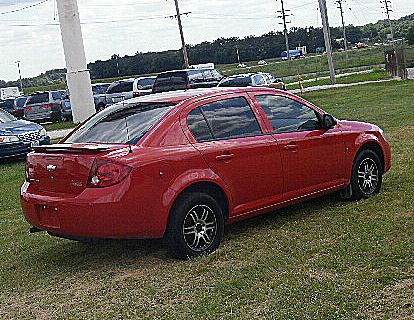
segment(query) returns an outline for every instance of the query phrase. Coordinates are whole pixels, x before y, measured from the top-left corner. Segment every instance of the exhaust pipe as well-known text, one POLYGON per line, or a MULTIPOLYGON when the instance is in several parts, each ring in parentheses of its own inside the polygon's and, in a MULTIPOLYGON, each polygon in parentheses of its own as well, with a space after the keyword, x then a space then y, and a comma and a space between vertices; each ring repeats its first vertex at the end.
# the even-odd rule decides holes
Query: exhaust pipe
POLYGON ((29 230, 30 234, 38 233, 39 232, 43 232, 44 230, 39 229, 35 227, 31 227, 29 230))

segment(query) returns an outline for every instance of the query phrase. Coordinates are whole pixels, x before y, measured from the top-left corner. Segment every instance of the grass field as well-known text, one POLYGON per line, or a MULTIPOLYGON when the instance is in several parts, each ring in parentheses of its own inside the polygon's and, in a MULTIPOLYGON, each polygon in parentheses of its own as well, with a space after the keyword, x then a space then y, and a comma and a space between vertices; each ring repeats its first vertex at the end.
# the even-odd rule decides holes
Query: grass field
POLYGON ((42 124, 45 128, 48 131, 66 129, 70 129, 76 127, 76 123, 75 125, 72 121, 64 121, 66 122, 50 123, 42 124))
POLYGON ((88 245, 49 237, 45 234, 29 235, 19 204, 19 188, 24 178, 24 164, 20 162, 0 165, 0 319, 79 319, 83 318, 108 319, 148 318, 177 319, 411 319, 414 312, 414 160, 414 81, 393 82, 307 93, 304 97, 324 108, 339 118, 356 119, 375 123, 384 128, 393 148, 393 170, 385 176, 382 194, 365 201, 354 202, 340 201, 334 194, 226 227, 224 244, 217 252, 209 256, 185 262, 173 260, 167 257, 159 241, 127 241, 88 245))
MULTIPOLYGON (((362 82, 369 81, 376 81, 381 80, 390 79, 390 77, 386 71, 380 70, 374 70, 373 72, 367 73, 348 75, 350 76, 337 77, 336 82, 339 84, 345 84, 362 82)), ((303 82, 303 87, 305 88, 315 86, 326 85, 330 85, 331 83, 330 79, 318 79, 318 80, 306 82, 303 82)), ((287 89, 290 90, 301 88, 298 83, 290 83, 292 84, 287 83, 287 89)), ((297 81, 297 79, 294 80, 297 81)))
MULTIPOLYGON (((270 72, 277 77, 284 77, 293 75, 323 72, 329 70, 327 56, 312 56, 304 59, 294 60, 288 64, 286 61, 279 61, 263 66, 258 66, 253 63, 248 63, 251 68, 245 69, 237 69, 231 66, 219 66, 219 68, 226 75, 248 72, 270 72)), ((355 67, 376 65, 385 63, 384 53, 382 48, 371 48, 369 49, 353 50, 349 52, 349 56, 347 59, 344 52, 334 54, 335 69, 351 68, 355 67)))

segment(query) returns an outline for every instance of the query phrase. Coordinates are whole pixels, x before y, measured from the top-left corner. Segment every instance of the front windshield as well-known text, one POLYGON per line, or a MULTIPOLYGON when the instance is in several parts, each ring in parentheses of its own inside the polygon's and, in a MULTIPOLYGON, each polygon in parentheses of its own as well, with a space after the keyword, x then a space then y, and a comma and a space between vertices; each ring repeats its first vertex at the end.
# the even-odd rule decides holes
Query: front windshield
POLYGON ((1 109, 0 110, 0 123, 3 123, 11 121, 16 121, 17 119, 13 116, 10 114, 6 112, 1 109))
POLYGON ((172 108, 172 105, 167 103, 141 103, 137 105, 126 105, 122 107, 109 108, 97 114, 82 126, 71 136, 64 143, 98 143, 121 144, 137 144, 143 136, 151 129, 153 125, 172 108))

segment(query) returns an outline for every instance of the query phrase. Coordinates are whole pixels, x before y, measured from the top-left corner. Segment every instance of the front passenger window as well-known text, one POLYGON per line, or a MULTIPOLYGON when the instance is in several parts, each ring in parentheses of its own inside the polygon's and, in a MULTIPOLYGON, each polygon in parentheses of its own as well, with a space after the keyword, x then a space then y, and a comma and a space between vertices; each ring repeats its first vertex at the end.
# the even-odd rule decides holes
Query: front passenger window
POLYGON ((273 95, 259 95, 254 98, 256 98, 272 125, 275 133, 285 133, 303 131, 309 131, 321 129, 319 120, 316 111, 292 99, 286 97, 273 95))

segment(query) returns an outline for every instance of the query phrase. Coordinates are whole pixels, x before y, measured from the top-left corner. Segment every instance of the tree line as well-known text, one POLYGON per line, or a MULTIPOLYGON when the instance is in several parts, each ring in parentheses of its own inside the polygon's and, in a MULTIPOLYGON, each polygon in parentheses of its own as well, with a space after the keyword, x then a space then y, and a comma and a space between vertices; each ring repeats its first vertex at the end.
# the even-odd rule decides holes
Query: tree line
MULTIPOLYGON (((227 64, 238 63, 236 47, 239 48, 240 57, 241 61, 252 61, 280 57, 281 52, 285 50, 285 44, 284 35, 280 32, 270 32, 261 36, 250 36, 243 38, 234 37, 228 38, 220 38, 211 42, 204 42, 194 45, 189 45, 188 49, 189 59, 191 64, 207 63, 212 62, 216 64, 227 64)), ((161 52, 138 52, 134 55, 128 55, 121 57, 115 54, 108 60, 99 60, 88 64, 92 79, 101 79, 146 74, 152 74, 164 71, 183 68, 184 63, 181 50, 169 50, 161 52)), ((350 25, 346 27, 348 41, 353 44, 362 41, 376 42, 385 40, 389 31, 388 21, 382 20, 374 24, 369 24, 362 26, 356 26, 350 25)), ((325 46, 322 29, 313 27, 292 27, 289 32, 289 41, 292 48, 299 46, 307 46, 308 52, 315 52, 316 48, 325 46)), ((23 79, 23 87, 33 87, 59 84, 65 81, 65 69, 56 69, 45 72, 36 77, 23 79)), ((414 44, 414 13, 394 21, 395 33, 397 37, 406 37, 408 42, 414 44)), ((342 28, 336 27, 331 30, 333 39, 342 38, 342 28)), ((0 87, 17 86, 19 81, 7 82, 0 80, 0 87)), ((343 45, 333 40, 333 46, 337 49, 343 45)))

